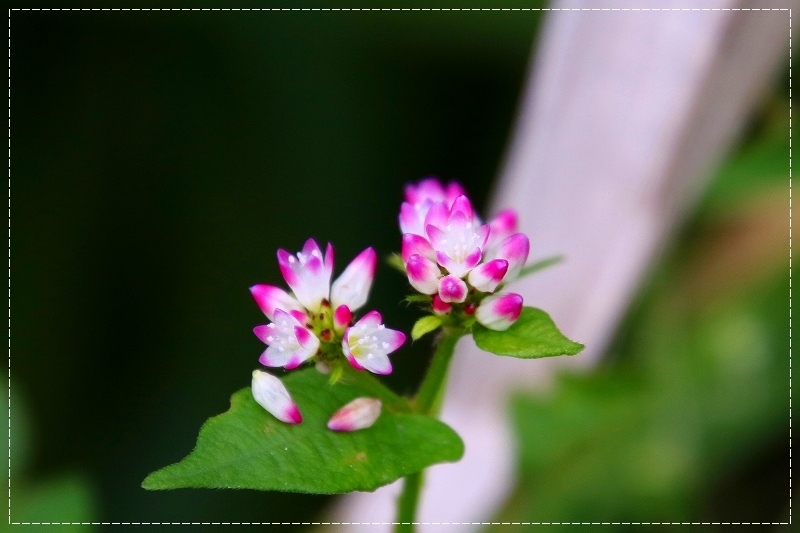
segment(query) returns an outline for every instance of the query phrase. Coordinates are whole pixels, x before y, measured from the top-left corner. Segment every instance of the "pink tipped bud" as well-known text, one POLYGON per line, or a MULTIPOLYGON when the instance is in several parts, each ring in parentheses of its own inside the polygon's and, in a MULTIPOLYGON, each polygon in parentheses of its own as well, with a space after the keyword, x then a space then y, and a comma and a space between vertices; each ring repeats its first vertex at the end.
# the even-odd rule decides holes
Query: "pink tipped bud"
POLYGON ((411 255, 418 254, 431 260, 435 260, 436 254, 430 242, 424 236, 408 233, 403 235, 402 242, 401 255, 404 261, 408 261, 411 255))
POLYGON ((373 425, 380 415, 382 407, 381 401, 377 399, 360 397, 350 402, 334 413, 326 426, 333 431, 353 431, 370 427, 373 425))
POLYGON ((511 281, 515 279, 526 262, 529 252, 529 241, 526 235, 518 233, 507 238, 502 242, 498 251, 495 257, 497 259, 505 259, 508 263, 508 271, 505 277, 506 281, 511 281))
POLYGON ((441 274, 437 265, 430 260, 418 254, 415 254, 410 256, 406 262, 406 269, 408 278, 410 283, 415 289, 424 294, 435 294, 438 290, 438 279, 441 274))
POLYGON ((303 421, 301 414, 297 406, 294 402, 280 379, 264 371, 256 370, 252 372, 252 381, 251 386, 253 397, 255 401, 280 421, 290 424, 298 424, 303 421))
POLYGON ((449 275, 439 279, 438 294, 443 302, 452 303, 462 303, 466 298, 468 290, 466 283, 459 278, 453 275, 449 275))
POLYGON ((449 313, 452 307, 450 304, 443 301, 437 293, 433 298, 432 305, 433 313, 441 315, 449 313))
POLYGON ((345 330, 349 326, 352 319, 353 315, 347 305, 341 305, 335 309, 333 318, 334 326, 340 332, 345 330))
POLYGON ((492 248, 499 243, 512 234, 517 231, 518 223, 518 217, 515 209, 506 209, 497 214, 489 223, 491 230, 489 248, 492 248))
POLYGON ((501 259, 497 259, 481 264, 470 272, 468 278, 469 283, 478 290, 482 292, 493 292, 501 282, 506 274, 508 269, 508 261, 501 259))
POLYGON ((491 295, 484 299, 476 310, 475 314, 477 321, 486 327, 493 330, 500 331, 508 329, 519 317, 521 313, 523 304, 523 298, 519 294, 511 293, 507 293, 499 295, 491 295))

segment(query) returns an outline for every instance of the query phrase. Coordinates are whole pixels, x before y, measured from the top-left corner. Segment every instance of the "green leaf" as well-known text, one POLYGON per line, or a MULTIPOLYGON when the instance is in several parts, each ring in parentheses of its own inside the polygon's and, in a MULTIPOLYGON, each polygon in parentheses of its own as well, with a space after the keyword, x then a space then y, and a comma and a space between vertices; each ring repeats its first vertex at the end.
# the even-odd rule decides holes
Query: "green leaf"
POLYGON ((516 279, 518 279, 540 271, 564 261, 564 257, 559 255, 560 256, 553 256, 525 266, 521 269, 516 279))
POLYGON ((405 263, 402 258, 399 254, 394 253, 394 254, 389 255, 386 259, 387 264, 393 268, 399 271, 405 275, 406 271, 405 263))
POLYGON ((373 490, 436 463, 458 461, 463 453, 463 441, 450 427, 431 417, 412 413, 407 401, 393 393, 365 372, 347 371, 340 382, 331 387, 326 377, 312 368, 288 374, 283 381, 303 415, 303 423, 296 425, 283 424, 253 401, 250 388, 241 389, 232 396, 230 411, 207 420, 201 429, 195 450, 182 461, 152 473, 142 483, 143 488, 153 490, 181 488, 239 488, 325 494, 373 490), (379 398, 383 403, 383 411, 373 427, 348 433, 332 432, 326 425, 333 412, 357 397, 379 398))
POLYGON ((420 338, 426 334, 433 331, 441 326, 441 320, 438 316, 429 315, 421 318, 416 322, 412 328, 411 336, 414 341, 420 338))
POLYGON ((499 355, 521 358, 537 358, 564 355, 574 355, 580 352, 585 346, 570 340, 559 331, 548 314, 538 308, 524 307, 518 320, 508 329, 504 331, 494 331, 477 324, 473 329, 473 337, 478 347, 486 351, 499 355))

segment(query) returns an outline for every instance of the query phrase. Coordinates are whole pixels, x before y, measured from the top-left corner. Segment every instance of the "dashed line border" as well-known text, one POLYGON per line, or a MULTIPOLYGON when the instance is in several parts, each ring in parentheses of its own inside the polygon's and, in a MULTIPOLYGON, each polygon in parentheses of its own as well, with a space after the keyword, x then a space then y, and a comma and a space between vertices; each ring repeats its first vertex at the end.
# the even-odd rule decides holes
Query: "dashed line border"
POLYGON ((451 12, 562 11, 729 11, 788 11, 789 19, 789 430, 789 522, 783 522, 413 522, 412 525, 792 525, 792 441, 791 437, 792 423, 792 261, 792 43, 792 8, 9 8, 8 13, 8 183, 8 290, 9 298, 8 375, 8 525, 15 525, 399 525, 399 522, 11 522, 11 197, 11 12, 16 11, 275 11, 287 12, 451 12))

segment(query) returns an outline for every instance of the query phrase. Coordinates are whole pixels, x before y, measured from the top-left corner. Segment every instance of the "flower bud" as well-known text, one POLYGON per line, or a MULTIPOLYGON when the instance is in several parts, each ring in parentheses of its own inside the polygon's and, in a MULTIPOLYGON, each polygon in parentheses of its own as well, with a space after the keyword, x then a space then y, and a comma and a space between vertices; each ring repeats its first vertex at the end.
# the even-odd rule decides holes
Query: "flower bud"
POLYGON ((439 279, 438 290, 438 294, 443 302, 452 303, 462 303, 466 298, 468 290, 466 283, 464 281, 453 275, 449 275, 439 279))
POLYGON ((490 329, 498 331, 502 331, 508 329, 519 317, 522 311, 523 299, 519 294, 511 293, 497 295, 492 295, 485 298, 475 312, 475 316, 478 322, 490 329))
POLYGON ((252 372, 252 381, 251 386, 253 397, 255 401, 280 421, 290 424, 298 424, 303 421, 301 414, 297 406, 294 402, 280 379, 264 371, 256 370, 252 372))
POLYGON ((507 272, 509 264, 505 259, 496 259, 482 264, 471 271, 468 276, 469 283, 479 291, 484 292, 493 292, 502 281, 507 272))
POLYGON ((373 425, 380 415, 382 407, 381 401, 377 399, 360 397, 350 402, 334 413, 326 426, 333 431, 353 431, 370 427, 373 425))
POLYGON ((437 265, 430 260, 417 254, 412 254, 406 262, 407 275, 410 283, 415 289, 424 294, 435 294, 438 289, 438 279, 441 274, 437 265))
POLYGON ((433 298, 432 305, 432 309, 435 314, 442 315, 447 313, 451 311, 452 306, 450 304, 443 301, 437 293, 433 298))

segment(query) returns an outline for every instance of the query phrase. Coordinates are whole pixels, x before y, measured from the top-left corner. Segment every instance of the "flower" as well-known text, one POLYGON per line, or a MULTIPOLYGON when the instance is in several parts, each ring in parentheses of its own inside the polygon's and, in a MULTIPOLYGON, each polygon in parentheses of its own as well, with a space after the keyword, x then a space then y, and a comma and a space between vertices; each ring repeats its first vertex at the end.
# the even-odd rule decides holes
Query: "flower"
POLYGON ((380 314, 376 311, 371 311, 345 331, 342 341, 342 347, 345 355, 352 366, 357 369, 365 369, 377 374, 389 374, 392 370, 392 366, 387 354, 396 350, 405 342, 406 336, 402 332, 385 328, 380 314))
POLYGON ((273 323, 257 326, 253 330, 256 336, 268 346, 259 358, 259 362, 265 366, 272 367, 284 367, 288 369, 295 368, 308 359, 315 355, 319 347, 320 341, 315 335, 301 324, 295 317, 280 309, 276 309, 274 314, 273 323))
POLYGON ((360 397, 353 400, 335 412, 328 422, 327 426, 330 430, 337 431, 353 431, 367 428, 372 426, 381 414, 382 404, 379 399, 360 397))
POLYGON ((290 424, 298 424, 302 422, 302 416, 297 406, 294 402, 280 379, 264 371, 256 370, 252 372, 252 379, 251 388, 254 400, 276 418, 281 421, 290 424))

